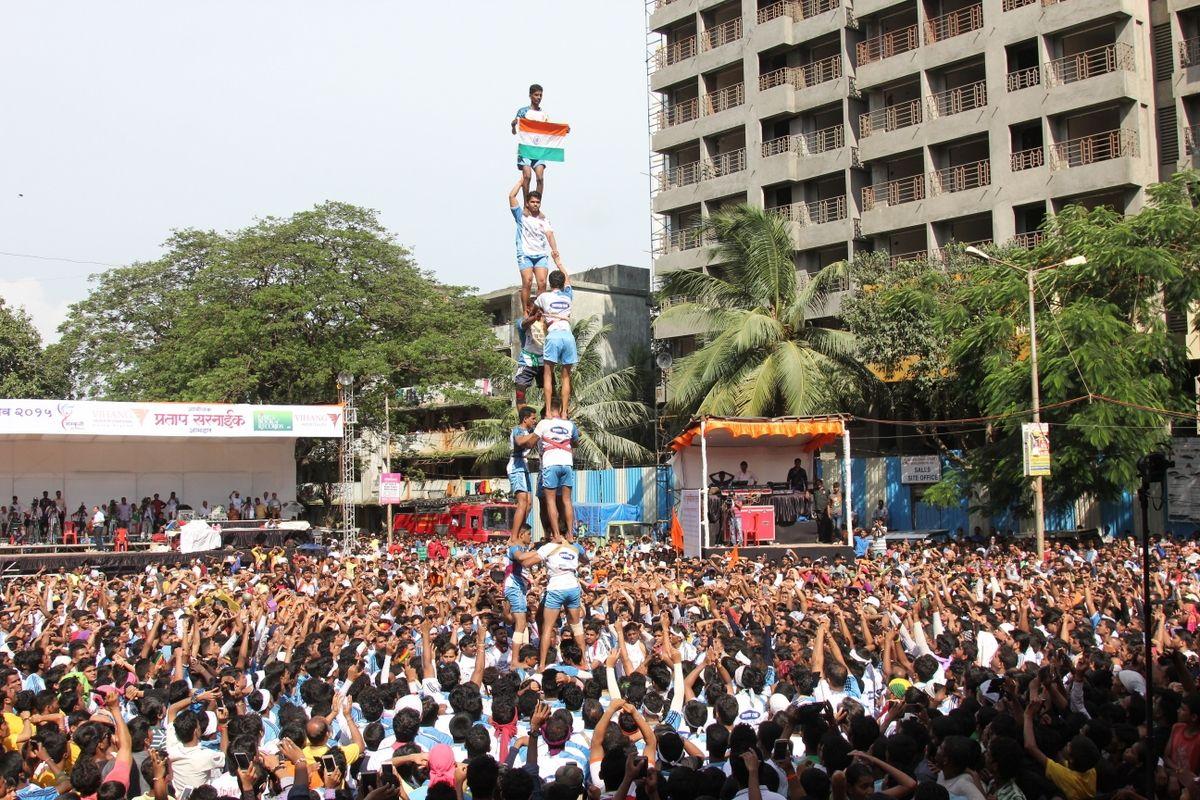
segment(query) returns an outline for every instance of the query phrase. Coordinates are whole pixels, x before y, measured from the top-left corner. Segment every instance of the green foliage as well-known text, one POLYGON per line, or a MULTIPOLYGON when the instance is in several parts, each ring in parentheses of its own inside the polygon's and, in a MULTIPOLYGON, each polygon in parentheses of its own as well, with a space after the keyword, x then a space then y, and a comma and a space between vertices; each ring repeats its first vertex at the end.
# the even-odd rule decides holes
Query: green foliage
POLYGON ((65 375, 61 359, 53 352, 43 352, 40 335, 24 309, 8 307, 0 297, 0 397, 22 399, 44 399, 62 397, 65 389, 65 375))
POLYGON ((927 498, 944 504, 973 491, 984 510, 1027 509, 1030 498, 1022 467, 1020 425, 1030 419, 1031 376, 1026 268, 1050 267, 1037 274, 1037 333, 1042 419, 1051 425, 1053 475, 1045 481, 1047 504, 1061 507, 1084 495, 1113 500, 1135 483, 1137 458, 1167 440, 1166 416, 1102 401, 1100 396, 1147 407, 1186 411, 1192 404, 1183 337, 1167 332, 1163 309, 1179 312, 1200 300, 1200 175, 1187 172, 1149 190, 1149 205, 1138 214, 1127 218, 1108 210, 1068 207, 1049 221, 1044 241, 1035 250, 991 249, 993 255, 1018 267, 979 261, 953 251, 945 261, 904 263, 894 270, 882 269, 878 257, 859 258, 851 269, 857 289, 845 305, 845 320, 857 337, 863 358, 884 373, 901 372, 905 380, 876 387, 876 403, 907 419, 944 419, 1012 415, 989 423, 961 426, 928 425, 917 428, 940 452, 963 451, 955 469, 927 498), (1085 265, 1067 266, 1061 263, 1076 254, 1088 258, 1085 265), (1089 395, 1093 400, 1054 407, 1089 395))
MULTIPOLYGON (((600 468, 653 463, 654 455, 641 443, 650 437, 651 409, 637 398, 639 393, 637 367, 631 366, 607 373, 602 371, 599 348, 610 327, 601 325, 595 316, 572 323, 580 359, 572 373, 572 403, 571 418, 579 428, 580 441, 574 450, 576 468, 600 468)), ((476 461, 481 464, 499 464, 510 456, 509 433, 517 424, 516 409, 510 405, 499 415, 472 422, 466 433, 467 441, 482 449, 476 461)), ((540 390, 536 386, 529 388, 526 403, 536 408, 543 406, 540 390)), ((510 379, 498 381, 498 391, 511 394, 512 387, 510 379)))
POLYGON ((661 322, 699 323, 705 331, 700 348, 676 361, 669 384, 669 413, 685 417, 696 414, 759 416, 806 415, 834 409, 827 387, 839 375, 858 372, 852 337, 844 331, 818 325, 811 321, 821 312, 837 281, 845 274, 844 264, 828 268, 800 285, 792 256, 794 248, 786 221, 761 209, 745 205, 712 216, 706 223, 707 233, 715 243, 713 264, 708 271, 679 270, 665 276, 660 294, 688 298, 663 310, 661 322))
POLYGON ((501 368, 488 322, 466 288, 442 285, 415 264, 407 250, 394 242, 373 211, 332 201, 284 219, 268 218, 229 234, 190 230, 174 233, 159 260, 110 270, 96 277, 91 295, 73 306, 62 330, 62 345, 69 355, 75 395, 118 400, 186 400, 261 403, 325 403, 337 400, 335 377, 342 370, 355 374, 365 424, 373 424, 384 395, 400 386, 451 383, 492 374, 501 368))

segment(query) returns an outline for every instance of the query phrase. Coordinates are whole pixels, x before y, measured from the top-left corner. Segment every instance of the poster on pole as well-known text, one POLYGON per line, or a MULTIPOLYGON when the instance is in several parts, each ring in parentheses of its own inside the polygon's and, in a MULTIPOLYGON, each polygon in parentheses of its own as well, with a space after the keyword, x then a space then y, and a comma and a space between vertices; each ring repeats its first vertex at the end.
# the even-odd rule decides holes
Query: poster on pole
POLYGON ((939 482, 942 474, 940 457, 936 455, 925 455, 921 456, 901 456, 901 484, 931 484, 939 482))
POLYGON ((1022 435, 1024 472, 1025 476, 1046 476, 1051 474, 1049 432, 1047 423, 1022 423, 1022 435))
POLYGON ((680 503, 679 516, 680 524, 683 530, 684 544, 684 554, 686 558, 698 558, 702 556, 702 545, 701 504, 702 490, 682 490, 680 503))
POLYGON ((381 473, 379 484, 379 502, 381 505, 401 503, 402 498, 403 473, 381 473))

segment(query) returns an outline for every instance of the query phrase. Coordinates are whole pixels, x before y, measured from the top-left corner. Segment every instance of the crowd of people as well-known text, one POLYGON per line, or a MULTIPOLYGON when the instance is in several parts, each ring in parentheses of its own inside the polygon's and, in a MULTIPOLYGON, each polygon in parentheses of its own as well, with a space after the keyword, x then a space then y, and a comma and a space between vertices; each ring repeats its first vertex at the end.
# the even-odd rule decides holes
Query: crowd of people
POLYGON ((366 798, 509 800, 586 798, 791 800, 1116 798, 1200 796, 1200 693, 1196 692, 1200 546, 1163 540, 1152 551, 1154 661, 1142 660, 1139 549, 1129 540, 1078 548, 1055 543, 1042 561, 1011 543, 892 544, 871 559, 688 559, 660 544, 573 540, 568 532, 534 548, 524 529, 502 546, 445 542, 437 551, 410 541, 391 552, 364 541, 357 552, 314 557, 259 548, 209 563, 187 561, 118 578, 88 571, 9 578, 0 615, 0 682, 4 704, 0 738, 0 797, 167 800, 366 798), (1156 785, 1143 781, 1149 763, 1156 785))
POLYGON ((71 512, 61 490, 56 490, 53 497, 46 490, 26 504, 14 495, 10 503, 0 506, 0 537, 9 544, 46 543, 62 543, 65 530, 73 532, 77 541, 90 539, 100 547, 118 538, 118 532, 122 530, 127 538, 148 541, 152 535, 185 512, 192 517, 206 519, 216 516, 231 520, 256 519, 280 519, 283 504, 275 491, 256 496, 232 490, 224 506, 211 506, 206 498, 196 507, 186 504, 174 490, 163 500, 158 493, 131 502, 127 497, 111 498, 106 502, 92 505, 82 502, 71 512))

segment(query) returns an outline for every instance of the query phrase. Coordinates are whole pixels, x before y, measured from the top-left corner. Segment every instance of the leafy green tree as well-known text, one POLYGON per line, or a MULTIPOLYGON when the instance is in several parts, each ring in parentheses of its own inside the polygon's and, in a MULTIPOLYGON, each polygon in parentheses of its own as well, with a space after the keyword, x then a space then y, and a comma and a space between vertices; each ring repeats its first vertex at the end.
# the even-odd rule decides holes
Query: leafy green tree
POLYGON ((971 259, 959 250, 944 261, 908 264, 888 272, 874 259, 861 259, 854 264, 855 294, 845 305, 845 320, 857 337, 861 356, 891 381, 877 390, 898 417, 922 419, 1002 418, 969 425, 921 425, 918 430, 957 465, 926 498, 955 503, 970 490, 985 511, 1026 510, 1031 500, 1022 465, 1020 424, 1029 420, 1031 370, 1025 268, 1050 267, 1038 272, 1036 299, 1042 419, 1050 424, 1053 475, 1044 482, 1048 506, 1064 506, 1085 495, 1111 500, 1136 483, 1136 459, 1168 440, 1167 415, 1140 409, 1195 410, 1183 338, 1168 331, 1163 312, 1181 313, 1200 299, 1200 175, 1188 172, 1149 190, 1149 204, 1138 214, 1127 218, 1107 209, 1067 208, 1049 221, 1044 241, 1035 250, 997 249, 993 254, 1018 268, 971 259), (1062 263, 1076 254, 1086 257, 1088 263, 1071 267, 1062 263))
MULTIPOLYGON (((490 323, 466 288, 441 284, 419 266, 380 223, 376 212, 348 204, 329 202, 285 218, 269 217, 229 234, 191 230, 173 233, 160 259, 111 270, 97 276, 89 297, 72 306, 60 333, 75 396, 120 400, 162 400, 302 404, 337 402, 336 375, 344 370, 355 375, 361 425, 381 426, 384 394, 394 396, 397 387, 470 381, 499 372, 505 360, 495 353, 490 323)), ((297 448, 302 477, 322 484, 335 479, 335 450, 320 441, 301 441, 297 448)))
POLYGON ((65 377, 60 360, 43 351, 40 334, 23 308, 7 306, 0 297, 0 396, 7 398, 36 399, 61 397, 65 387, 65 377))
MULTIPOLYGON (((637 368, 632 366, 606 373, 602 371, 599 348, 610 327, 601 325, 595 316, 573 322, 572 327, 579 353, 579 360, 573 372, 571 419, 579 426, 580 440, 574 451, 576 468, 596 468, 653 463, 654 455, 641 442, 649 440, 652 410, 638 399, 637 368)), ((510 406, 501 415, 474 421, 466 432, 465 439, 482 450, 476 461, 481 464, 499 464, 510 456, 509 433, 517 423, 516 409, 510 406)), ((542 405, 541 391, 533 386, 527 396, 527 404, 536 408, 542 405)), ((497 384, 501 392, 511 391, 510 381, 502 380, 497 384)))
POLYGON ((826 387, 833 374, 858 370, 852 337, 847 332, 815 323, 841 275, 836 269, 826 269, 801 284, 793 259, 794 248, 786 221, 762 209, 741 205, 708 218, 705 231, 714 243, 713 267, 706 271, 679 270, 664 277, 661 295, 687 298, 663 311, 660 321, 700 323, 705 331, 699 349, 675 362, 669 386, 669 411, 674 415, 706 414, 762 416, 811 414, 832 409, 826 387))

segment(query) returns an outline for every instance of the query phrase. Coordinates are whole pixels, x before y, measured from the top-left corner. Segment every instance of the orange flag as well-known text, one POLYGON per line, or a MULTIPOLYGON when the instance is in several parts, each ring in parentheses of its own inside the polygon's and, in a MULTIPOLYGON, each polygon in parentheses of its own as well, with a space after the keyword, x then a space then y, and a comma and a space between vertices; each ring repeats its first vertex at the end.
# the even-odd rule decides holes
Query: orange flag
POLYGON ((740 558, 736 544, 729 553, 728 564, 731 567, 736 566, 740 558))
POLYGON ((679 552, 684 551, 684 543, 682 527, 677 515, 678 514, 672 513, 672 517, 670 530, 671 542, 674 549, 679 552))

